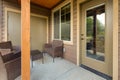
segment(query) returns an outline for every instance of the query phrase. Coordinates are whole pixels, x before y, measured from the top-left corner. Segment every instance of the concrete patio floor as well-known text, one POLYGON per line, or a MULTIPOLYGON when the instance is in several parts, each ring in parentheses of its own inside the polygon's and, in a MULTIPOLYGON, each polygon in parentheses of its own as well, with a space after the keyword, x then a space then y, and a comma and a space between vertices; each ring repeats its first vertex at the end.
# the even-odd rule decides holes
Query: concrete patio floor
MULTIPOLYGON (((42 64, 42 60, 37 60, 33 62, 33 67, 31 67, 31 80, 107 80, 89 71, 77 66, 74 64, 64 59, 59 58, 55 58, 55 62, 53 64, 53 60, 49 55, 45 54, 44 55, 44 64, 42 64)), ((6 77, 6 73, 4 68, 5 67, 0 65, 0 80, 7 80, 6 77)), ((21 80, 21 79, 20 75, 19 77, 14 80, 21 80)), ((1 60, 0 62, 1 64, 1 60)))
MULTIPOLYGON (((44 64, 42 64, 42 60, 40 60, 34 61, 33 66, 33 68, 31 68, 31 80, 107 80, 95 74, 80 67, 79 67, 72 63, 66 60, 59 58, 55 58, 55 61, 54 64, 52 60, 54 60, 49 56, 50 55, 44 54, 44 64)), ((15 80, 20 80, 20 77, 19 77, 15 80)))

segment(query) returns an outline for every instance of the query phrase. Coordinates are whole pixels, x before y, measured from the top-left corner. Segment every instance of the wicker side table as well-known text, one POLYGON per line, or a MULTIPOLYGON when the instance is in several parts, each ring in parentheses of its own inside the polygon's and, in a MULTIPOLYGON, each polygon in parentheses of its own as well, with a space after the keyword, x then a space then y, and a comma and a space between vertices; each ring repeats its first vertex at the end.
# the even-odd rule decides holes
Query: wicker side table
POLYGON ((37 60, 41 58, 42 58, 42 63, 44 63, 43 52, 42 52, 38 50, 31 50, 31 56, 32 66, 33 68, 33 61, 37 60))

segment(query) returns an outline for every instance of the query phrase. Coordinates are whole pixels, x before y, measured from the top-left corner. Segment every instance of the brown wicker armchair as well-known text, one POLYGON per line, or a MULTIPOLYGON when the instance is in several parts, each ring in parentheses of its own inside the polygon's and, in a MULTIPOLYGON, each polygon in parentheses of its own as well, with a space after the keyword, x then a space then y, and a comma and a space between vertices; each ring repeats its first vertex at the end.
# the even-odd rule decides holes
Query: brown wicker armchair
POLYGON ((3 54, 0 50, 0 55, 2 59, 5 66, 6 72, 7 72, 7 76, 8 80, 13 80, 18 77, 21 73, 21 53, 19 49, 15 49, 18 50, 16 51, 13 49, 11 41, 7 41, 9 42, 4 42, 0 43, 0 49, 11 49, 11 52, 8 52, 6 55, 5 51, 3 54))
POLYGON ((44 46, 44 52, 46 52, 52 56, 53 58, 53 63, 54 61, 55 56, 56 57, 59 57, 63 58, 63 41, 59 40, 52 40, 54 41, 50 44, 47 44, 47 42, 44 46))

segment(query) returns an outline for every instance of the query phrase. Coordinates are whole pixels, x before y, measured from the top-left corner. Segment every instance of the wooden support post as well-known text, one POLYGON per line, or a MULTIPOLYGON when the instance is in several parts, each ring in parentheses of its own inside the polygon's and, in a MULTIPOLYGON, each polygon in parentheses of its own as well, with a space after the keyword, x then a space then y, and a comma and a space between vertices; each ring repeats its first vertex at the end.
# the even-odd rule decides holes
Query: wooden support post
POLYGON ((22 53, 21 52, 22 56, 21 55, 22 59, 22 80, 30 80, 30 0, 21 0, 21 26, 22 24, 21 31, 22 31, 21 34, 22 32, 21 36, 22 35, 21 39, 22 53))

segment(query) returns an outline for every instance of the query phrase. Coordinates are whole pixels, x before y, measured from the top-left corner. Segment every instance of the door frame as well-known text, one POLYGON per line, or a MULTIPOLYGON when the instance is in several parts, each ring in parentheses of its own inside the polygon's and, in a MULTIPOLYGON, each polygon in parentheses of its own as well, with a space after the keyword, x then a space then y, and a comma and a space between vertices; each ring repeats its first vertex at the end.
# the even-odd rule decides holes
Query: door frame
POLYGON ((95 0, 91 0, 90 2, 83 3, 82 6, 80 4, 81 8, 81 21, 82 19, 80 29, 80 34, 84 34, 84 37, 85 39, 83 40, 80 39, 81 46, 80 46, 82 58, 81 56, 82 63, 81 64, 85 65, 91 68, 101 72, 105 74, 108 74, 110 77, 112 74, 111 75, 112 71, 111 73, 112 67, 112 63, 109 63, 110 60, 112 60, 111 57, 112 55, 111 54, 112 50, 111 47, 112 49, 110 42, 112 42, 112 36, 109 36, 113 33, 109 33, 111 30, 112 26, 110 26, 110 24, 108 28, 108 23, 109 25, 110 23, 112 21, 107 19, 109 18, 107 14, 108 14, 108 7, 107 9, 108 5, 106 1, 105 3, 105 0, 99 0, 95 2, 95 0), (86 21, 86 11, 92 9, 96 8, 100 6, 103 6, 101 5, 105 5, 105 16, 106 14, 105 18, 106 22, 105 20, 105 35, 104 33, 105 38, 104 42, 106 43, 104 44, 105 50, 104 52, 105 56, 105 61, 102 61, 91 58, 87 56, 86 55, 86 37, 87 37, 86 34, 86 28, 87 30, 86 21), (90 64, 93 63, 95 64, 90 64), (109 54, 110 56, 108 56, 109 54), (108 50, 109 49, 111 50, 108 50))
MULTIPOLYGON (((5 36, 4 34, 5 38, 4 41, 7 41, 8 39, 8 23, 7 25, 8 21, 8 15, 7 17, 8 13, 8 12, 21 13, 21 10, 17 9, 16 9, 5 7, 5 13, 4 17, 5 21, 4 26, 5 24, 5 36)), ((46 35, 47 39, 46 37, 47 40, 47 44, 49 41, 48 42, 49 38, 48 40, 49 36, 48 32, 49 34, 48 22, 49 24, 48 20, 48 16, 44 16, 39 14, 31 13, 31 16, 38 17, 46 19, 47 23, 46 21, 47 25, 47 29, 46 27, 47 31, 46 29, 47 33, 47 37, 46 35)))
MULTIPOLYGON (((112 34, 114 35, 113 38, 113 49, 112 47, 114 55, 112 53, 113 57, 112 56, 113 59, 112 68, 113 66, 112 70, 113 68, 112 74, 113 80, 118 80, 118 10, 119 12, 118 8, 119 10, 118 5, 118 0, 112 0, 113 2, 113 6, 110 8, 113 8, 113 14, 112 18, 114 18, 113 21, 114 25, 113 23, 113 30, 112 34)), ((81 4, 87 1, 88 0, 77 0, 77 65, 79 66, 81 63, 81 55, 80 44, 81 46, 80 41, 80 25, 81 27, 80 20, 81 22, 80 17, 81 19, 80 12, 81 14, 80 9, 81 8, 80 5, 81 4)))

